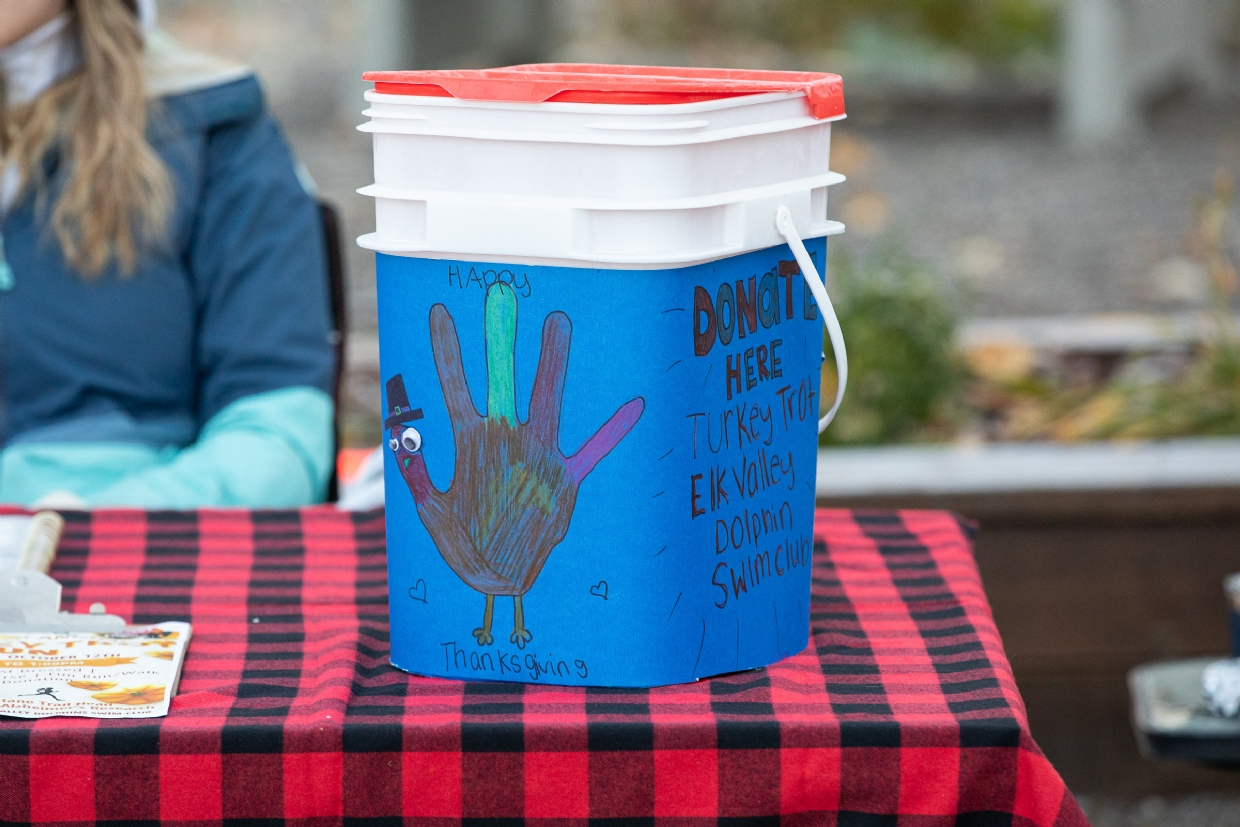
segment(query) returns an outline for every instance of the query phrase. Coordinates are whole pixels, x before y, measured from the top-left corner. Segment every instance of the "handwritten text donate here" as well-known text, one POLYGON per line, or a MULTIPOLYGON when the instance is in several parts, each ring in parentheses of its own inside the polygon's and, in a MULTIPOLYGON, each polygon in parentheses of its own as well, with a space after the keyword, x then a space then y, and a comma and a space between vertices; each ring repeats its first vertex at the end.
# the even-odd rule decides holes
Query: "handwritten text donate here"
POLYGON ((724 349, 737 339, 736 351, 723 354, 724 405, 714 410, 688 413, 693 459, 710 459, 709 467, 690 475, 689 495, 691 519, 714 518, 715 563, 710 582, 717 591, 714 603, 720 609, 771 578, 811 564, 812 537, 804 531, 795 531, 790 496, 796 485, 795 451, 774 448, 777 436, 804 433, 804 421, 817 418, 817 394, 812 372, 799 379, 784 378, 783 338, 804 331, 797 329, 807 321, 817 321, 817 312, 806 290, 802 290, 801 319, 794 312, 794 283, 803 279, 795 262, 783 262, 763 275, 719 284, 713 294, 701 285, 694 288, 694 356, 707 358, 717 343, 724 349), (748 401, 733 403, 733 397, 744 394, 748 401), (786 324, 784 335, 778 338, 776 327, 786 324))

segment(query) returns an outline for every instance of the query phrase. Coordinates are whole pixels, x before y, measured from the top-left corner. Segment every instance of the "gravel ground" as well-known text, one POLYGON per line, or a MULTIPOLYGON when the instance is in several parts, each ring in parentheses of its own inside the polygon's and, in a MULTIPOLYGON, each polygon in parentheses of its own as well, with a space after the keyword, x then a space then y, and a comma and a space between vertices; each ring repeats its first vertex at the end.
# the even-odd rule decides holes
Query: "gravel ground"
POLYGON ((1131 800, 1085 796, 1077 798, 1094 827, 1234 827, 1240 824, 1240 798, 1227 796, 1203 794, 1176 798, 1149 797, 1138 800, 1131 800))
MULTIPOLYGON (((1163 106, 1151 119, 1144 137, 1126 147, 1094 152, 1072 151, 1057 138, 1050 109, 900 112, 897 108, 859 105, 837 130, 833 163, 851 179, 832 191, 831 213, 850 225, 844 246, 861 250, 887 240, 932 263, 944 277, 963 279, 974 296, 970 314, 996 316, 1183 309, 1203 301, 1205 285, 1186 238, 1195 221, 1194 200, 1210 194, 1217 173, 1240 173, 1240 104, 1181 100, 1163 106)), ((1233 217, 1229 234, 1234 244, 1240 229, 1233 217)))

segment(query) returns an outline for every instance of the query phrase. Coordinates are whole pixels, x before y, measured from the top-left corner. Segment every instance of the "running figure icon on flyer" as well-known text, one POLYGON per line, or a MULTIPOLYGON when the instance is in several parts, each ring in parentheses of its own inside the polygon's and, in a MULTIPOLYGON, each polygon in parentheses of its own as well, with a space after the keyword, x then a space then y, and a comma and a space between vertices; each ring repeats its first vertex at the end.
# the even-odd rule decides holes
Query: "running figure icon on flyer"
POLYGON ((508 284, 495 283, 487 289, 484 316, 487 381, 487 414, 477 412, 466 381, 455 322, 444 304, 435 304, 430 311, 431 346, 456 446, 455 476, 446 490, 438 490, 431 481, 422 454, 422 435, 408 423, 422 418, 422 409, 411 409, 401 374, 387 380, 389 445, 423 522, 443 559, 467 585, 486 596, 483 624, 472 633, 480 647, 494 643, 491 629, 496 595, 514 598, 514 627, 508 640, 522 650, 534 637, 525 625, 522 598, 535 583, 550 553, 566 536, 581 484, 601 460, 631 431, 643 413, 645 401, 639 396, 624 404, 571 456, 561 452, 559 442, 561 406, 570 345, 571 322, 564 312, 550 312, 543 324, 541 352, 525 423, 517 417, 514 376, 517 323, 517 294, 508 284))
POLYGON ((39 688, 33 693, 25 693, 21 695, 21 697, 46 696, 58 701, 62 700, 54 695, 54 687, 42 687, 44 688, 39 688))

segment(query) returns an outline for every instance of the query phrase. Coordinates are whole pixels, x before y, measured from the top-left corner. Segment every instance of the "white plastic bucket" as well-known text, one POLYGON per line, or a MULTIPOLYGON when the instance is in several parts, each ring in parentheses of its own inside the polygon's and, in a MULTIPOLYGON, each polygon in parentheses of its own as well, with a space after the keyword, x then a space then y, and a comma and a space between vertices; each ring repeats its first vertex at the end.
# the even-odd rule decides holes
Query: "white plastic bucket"
POLYGON ((827 187, 844 179, 829 169, 831 122, 842 116, 842 102, 824 94, 822 76, 757 73, 761 78, 723 78, 728 97, 708 98, 719 78, 657 69, 599 92, 597 77, 618 67, 523 67, 487 73, 376 73, 364 130, 374 135, 375 169, 376 231, 358 242, 377 252, 381 368, 390 446, 386 474, 393 663, 412 672, 462 678, 637 686, 673 683, 773 662, 806 646, 816 441, 823 310, 839 363, 841 396, 847 374, 843 343, 818 272, 825 259, 825 238, 844 229, 827 218, 827 187), (569 85, 556 101, 451 97, 457 79, 488 80, 489 97, 506 97, 532 74, 569 85), (642 93, 665 83, 706 99, 683 103, 579 102, 642 93), (589 77, 585 92, 570 86, 589 77))

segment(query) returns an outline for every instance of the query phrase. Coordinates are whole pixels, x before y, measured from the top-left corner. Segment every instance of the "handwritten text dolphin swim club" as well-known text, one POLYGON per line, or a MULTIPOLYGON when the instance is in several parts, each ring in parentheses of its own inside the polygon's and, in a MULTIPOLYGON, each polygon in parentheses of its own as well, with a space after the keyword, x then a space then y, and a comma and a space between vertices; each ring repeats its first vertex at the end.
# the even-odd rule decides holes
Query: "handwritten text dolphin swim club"
POLYGON ((692 334, 695 358, 719 357, 716 345, 724 351, 723 371, 707 373, 722 379, 725 404, 715 410, 687 413, 693 459, 707 459, 710 466, 690 475, 688 496, 691 520, 706 517, 714 520, 714 562, 710 583, 717 592, 713 605, 721 609, 766 582, 810 565, 813 545, 808 525, 793 527, 794 510, 789 499, 797 484, 796 451, 772 448, 778 436, 807 429, 806 421, 817 418, 818 396, 812 374, 794 379, 785 375, 787 341, 796 341, 806 334, 792 323, 818 320, 817 308, 795 261, 781 261, 765 273, 722 282, 713 290, 698 284, 694 289, 692 334), (799 315, 794 300, 797 292, 801 294, 799 315))

